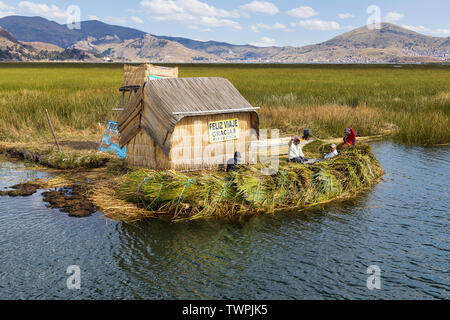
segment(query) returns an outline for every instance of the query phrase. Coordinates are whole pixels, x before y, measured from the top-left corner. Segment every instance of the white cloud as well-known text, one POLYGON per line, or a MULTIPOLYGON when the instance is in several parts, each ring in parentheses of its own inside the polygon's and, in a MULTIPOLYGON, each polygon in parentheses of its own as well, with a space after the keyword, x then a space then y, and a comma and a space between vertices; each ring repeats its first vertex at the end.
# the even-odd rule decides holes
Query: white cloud
POLYGON ((257 25, 252 25, 248 28, 252 31, 255 32, 259 32, 259 27, 260 29, 262 24, 255 24, 257 25))
POLYGON ((424 33, 428 34, 446 36, 450 36, 450 29, 438 28, 440 29, 433 29, 423 26, 401 25, 403 26, 401 27, 420 33, 424 33))
POLYGON ((388 12, 386 16, 385 16, 383 20, 387 22, 394 23, 399 21, 403 19, 404 18, 404 14, 399 13, 395 12, 388 12))
POLYGON ((14 10, 15 8, 4 3, 5 2, 0 1, 0 18, 11 15, 13 15, 15 14, 14 10))
POLYGON ((89 15, 88 18, 90 20, 100 20, 100 18, 98 16, 94 15, 89 15))
POLYGON ((211 32, 214 30, 210 28, 202 28, 198 26, 192 25, 187 27, 190 28, 188 29, 195 30, 201 32, 211 32))
POLYGON ((239 18, 239 13, 236 11, 229 11, 217 8, 206 3, 196 0, 145 0, 140 3, 144 8, 154 10, 155 15, 160 15, 160 18, 157 20, 167 20, 168 16, 173 14, 177 17, 196 16, 207 16, 225 18, 239 18))
POLYGON ((402 27, 416 32, 427 32, 431 31, 431 29, 423 26, 418 26, 406 25, 402 25, 402 27))
POLYGON ((342 13, 337 16, 341 19, 346 19, 353 18, 354 16, 353 14, 349 13, 342 13))
POLYGON ((275 45, 275 40, 268 37, 262 37, 258 42, 252 43, 251 44, 251 45, 260 47, 273 46, 275 45))
POLYGON ((193 25, 197 25, 211 28, 214 27, 227 27, 236 30, 241 30, 242 28, 239 23, 229 19, 241 17, 236 10, 230 11, 220 9, 198 0, 146 0, 139 3, 146 11, 151 18, 157 21, 177 21, 184 24, 193 25))
POLYGON ((259 13, 263 13, 271 15, 276 15, 279 11, 279 10, 276 5, 270 2, 262 1, 253 1, 251 2, 240 6, 241 10, 259 13))
POLYGON ((300 7, 292 9, 293 10, 288 11, 288 14, 293 17, 298 18, 309 18, 317 15, 319 12, 310 7, 304 6, 300 6, 300 7))
POLYGON ((15 12, 13 11, 1 11, 0 9, 0 18, 2 18, 8 16, 15 15, 15 12))
POLYGON ((450 36, 450 29, 434 29, 433 31, 432 29, 430 33, 437 35, 439 35, 450 36))
POLYGON ((60 20, 66 19, 70 16, 67 12, 54 5, 41 4, 28 1, 21 1, 18 5, 19 9, 28 13, 51 19, 60 20))
POLYGON ((340 24, 334 21, 325 21, 318 19, 312 19, 308 20, 303 20, 299 21, 296 25, 305 29, 312 30, 320 30, 324 31, 329 30, 337 30, 341 29, 341 28, 340 24))
POLYGON ((281 30, 286 29, 286 25, 280 23, 276 23, 272 25, 262 24, 264 23, 260 23, 252 25, 248 28, 254 32, 259 32, 260 29, 271 30, 276 29, 281 30))
POLYGON ((109 16, 104 18, 105 21, 112 24, 125 25, 127 23, 127 19, 123 17, 122 17, 109 16))
POLYGON ((0 9, 1 11, 12 10, 15 8, 6 4, 2 1, 0 1, 0 9))
POLYGON ((133 21, 140 24, 144 23, 144 22, 141 18, 134 16, 132 16, 131 19, 133 21))
POLYGON ((195 21, 190 21, 193 23, 207 27, 225 27, 230 28, 236 30, 241 30, 242 28, 239 23, 236 22, 228 19, 219 19, 215 17, 201 16, 195 21))

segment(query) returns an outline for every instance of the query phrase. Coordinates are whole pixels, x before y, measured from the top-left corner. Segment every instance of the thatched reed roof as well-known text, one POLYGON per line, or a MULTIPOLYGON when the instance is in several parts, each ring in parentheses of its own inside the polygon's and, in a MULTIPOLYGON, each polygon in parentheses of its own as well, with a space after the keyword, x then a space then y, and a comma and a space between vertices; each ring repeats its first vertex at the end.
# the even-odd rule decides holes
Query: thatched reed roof
POLYGON ((141 128, 147 132, 167 155, 170 151, 170 143, 168 137, 173 132, 176 125, 183 117, 231 113, 250 112, 257 114, 255 110, 250 104, 228 80, 223 78, 173 78, 153 80, 146 83, 120 114, 118 119, 121 136, 120 145, 125 145, 138 133, 141 128))

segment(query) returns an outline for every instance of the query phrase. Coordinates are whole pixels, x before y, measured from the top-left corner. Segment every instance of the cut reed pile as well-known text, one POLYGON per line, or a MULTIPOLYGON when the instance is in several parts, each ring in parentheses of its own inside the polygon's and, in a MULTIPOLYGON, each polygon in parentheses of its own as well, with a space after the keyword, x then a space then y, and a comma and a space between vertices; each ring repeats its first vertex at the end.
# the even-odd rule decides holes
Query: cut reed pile
POLYGON ((263 166, 243 166, 236 171, 228 174, 221 172, 207 172, 184 174, 173 171, 160 172, 149 170, 137 170, 128 174, 120 188, 119 197, 123 200, 136 204, 152 213, 169 216, 178 219, 193 219, 217 216, 224 217, 265 212, 271 213, 282 210, 288 210, 307 207, 340 198, 353 196, 377 182, 382 175, 383 171, 368 145, 360 145, 349 148, 336 158, 311 165, 304 165, 285 162, 274 175, 262 175, 263 166))
POLYGON ((80 168, 91 169, 105 166, 110 160, 114 158, 114 155, 95 151, 84 152, 80 154, 75 152, 62 152, 60 153, 55 151, 51 148, 46 150, 40 150, 38 146, 23 147, 5 144, 0 142, 0 155, 23 160, 38 164, 49 168, 58 169, 73 169, 80 168))

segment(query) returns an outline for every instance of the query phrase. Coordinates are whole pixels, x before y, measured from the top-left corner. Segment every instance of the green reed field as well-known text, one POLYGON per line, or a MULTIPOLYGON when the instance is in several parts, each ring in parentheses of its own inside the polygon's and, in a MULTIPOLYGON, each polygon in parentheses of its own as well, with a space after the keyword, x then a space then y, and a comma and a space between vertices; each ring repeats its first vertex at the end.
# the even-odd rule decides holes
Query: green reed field
MULTIPOLYGON (((228 78, 255 107, 260 107, 261 125, 266 128, 279 128, 284 135, 301 134, 304 128, 310 128, 316 138, 341 137, 345 127, 352 125, 360 136, 376 135, 391 132, 394 139, 404 143, 426 145, 450 143, 450 66, 422 65, 395 67, 390 65, 184 65, 179 65, 181 77, 215 76, 228 78)), ((51 138, 44 110, 48 109, 60 139, 82 139, 99 140, 107 120, 115 120, 116 113, 111 110, 119 106, 120 96, 118 89, 121 85, 124 65, 114 64, 0 64, 0 140, 30 142, 51 138)))

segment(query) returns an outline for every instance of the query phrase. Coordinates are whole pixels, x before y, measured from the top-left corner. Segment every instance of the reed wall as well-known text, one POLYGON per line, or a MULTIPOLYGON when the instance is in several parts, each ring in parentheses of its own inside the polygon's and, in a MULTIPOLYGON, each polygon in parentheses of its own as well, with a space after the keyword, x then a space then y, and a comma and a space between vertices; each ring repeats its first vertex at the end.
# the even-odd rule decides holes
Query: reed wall
POLYGON ((250 142, 257 139, 258 120, 256 113, 232 113, 225 114, 185 117, 176 125, 173 133, 167 137, 171 142, 172 146, 168 157, 147 132, 141 129, 135 137, 131 139, 127 146, 127 162, 134 166, 158 170, 164 170, 171 169, 179 171, 188 171, 210 169, 218 168, 226 165, 229 160, 232 159, 236 151, 240 151, 243 163, 249 163, 252 156, 250 150, 250 142), (239 120, 239 139, 214 143, 210 143, 209 138, 209 122, 231 119, 237 119, 239 120))

